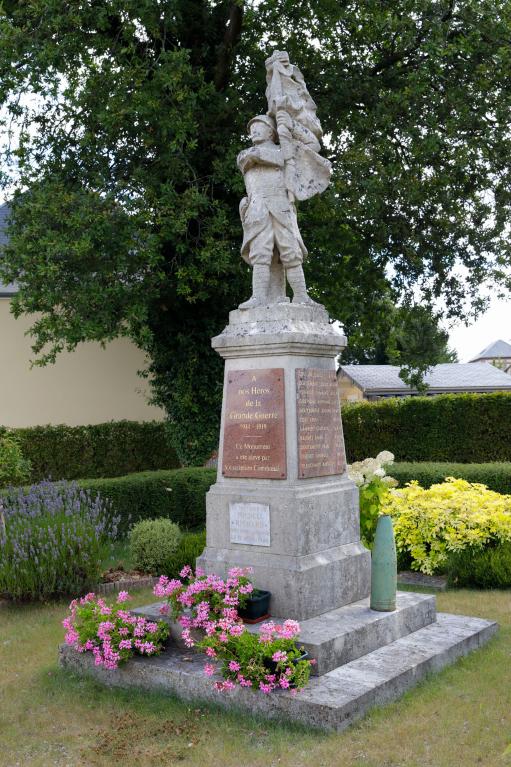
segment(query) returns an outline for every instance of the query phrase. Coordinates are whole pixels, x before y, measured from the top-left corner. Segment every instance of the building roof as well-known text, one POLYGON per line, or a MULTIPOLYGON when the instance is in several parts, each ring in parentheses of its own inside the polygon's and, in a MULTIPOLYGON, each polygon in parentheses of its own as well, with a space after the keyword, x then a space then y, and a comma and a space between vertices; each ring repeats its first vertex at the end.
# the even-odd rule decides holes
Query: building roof
MULTIPOLYGON (((429 392, 501 390, 511 390, 511 376, 487 363, 482 362, 477 364, 465 363, 445 363, 434 366, 424 377, 425 382, 429 387, 429 392)), ((378 393, 383 392, 410 393, 410 389, 399 377, 400 367, 388 365, 341 365, 338 374, 342 372, 349 376, 364 392, 378 393)))
POLYGON ((503 358, 511 358, 511 344, 502 340, 497 340, 484 349, 480 354, 473 358, 470 362, 476 362, 480 360, 503 358))
MULTIPOLYGON (((0 206, 0 257, 1 255, 1 248, 8 243, 8 238, 6 234, 6 230, 10 211, 10 204, 6 203, 0 206)), ((16 285, 11 284, 5 285, 0 281, 0 298, 14 295, 17 291, 16 285)))

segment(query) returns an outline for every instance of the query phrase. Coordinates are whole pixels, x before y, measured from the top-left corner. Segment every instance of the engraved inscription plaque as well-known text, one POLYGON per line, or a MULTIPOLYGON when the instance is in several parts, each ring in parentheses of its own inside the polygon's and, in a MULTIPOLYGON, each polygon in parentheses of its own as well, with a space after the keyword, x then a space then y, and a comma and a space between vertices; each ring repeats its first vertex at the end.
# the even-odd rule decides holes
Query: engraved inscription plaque
POLYGON ((240 477, 270 479, 285 479, 287 474, 286 461, 285 434, 284 369, 241 370, 228 372, 225 415, 222 472, 225 477, 240 477))
POLYGON ((298 478, 318 477, 341 474, 345 469, 346 465, 339 397, 335 371, 312 368, 296 370, 297 419, 298 439, 298 478))
POLYGON ((264 546, 270 546, 270 510, 268 504, 250 503, 229 503, 230 525, 230 542, 244 544, 264 546))

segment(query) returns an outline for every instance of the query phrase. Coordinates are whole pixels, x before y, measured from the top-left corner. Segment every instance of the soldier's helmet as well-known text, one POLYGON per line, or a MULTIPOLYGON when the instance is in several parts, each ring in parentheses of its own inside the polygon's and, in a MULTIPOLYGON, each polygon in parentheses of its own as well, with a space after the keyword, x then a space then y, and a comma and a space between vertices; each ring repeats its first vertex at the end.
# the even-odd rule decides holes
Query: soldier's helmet
POLYGON ((266 125, 272 129, 272 137, 275 142, 278 140, 278 135, 275 122, 273 118, 267 115, 257 115, 248 122, 247 127, 248 132, 250 132, 250 126, 256 122, 260 122, 266 125))

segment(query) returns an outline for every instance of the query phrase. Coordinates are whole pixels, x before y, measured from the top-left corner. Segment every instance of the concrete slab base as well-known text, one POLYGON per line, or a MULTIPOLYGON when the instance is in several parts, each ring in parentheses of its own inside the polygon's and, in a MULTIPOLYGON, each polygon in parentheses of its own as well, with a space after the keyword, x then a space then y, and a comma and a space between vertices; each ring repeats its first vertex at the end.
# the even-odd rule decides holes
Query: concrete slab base
POLYGON ((214 703, 225 708, 238 708, 249 714, 257 714, 273 719, 281 719, 327 730, 342 730, 364 715, 370 708, 396 699, 430 673, 437 671, 487 642, 497 629, 497 623, 476 618, 439 613, 436 621, 319 677, 312 678, 308 686, 294 696, 288 691, 283 690, 267 695, 255 691, 238 688, 229 694, 219 693, 213 688, 212 679, 203 674, 204 656, 184 652, 175 647, 154 658, 136 658, 114 672, 94 667, 92 656, 87 653, 81 654, 66 646, 60 647, 60 665, 67 669, 92 676, 104 684, 115 687, 131 687, 170 693, 186 701, 214 703))

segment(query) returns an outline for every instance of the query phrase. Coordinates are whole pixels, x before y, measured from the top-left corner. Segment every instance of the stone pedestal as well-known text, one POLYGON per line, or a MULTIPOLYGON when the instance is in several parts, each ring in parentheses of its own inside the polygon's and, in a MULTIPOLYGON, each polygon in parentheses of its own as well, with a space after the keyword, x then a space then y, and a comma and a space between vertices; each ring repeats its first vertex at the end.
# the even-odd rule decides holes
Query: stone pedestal
POLYGON ((370 554, 360 542, 359 529, 358 490, 347 476, 338 396, 335 378, 335 358, 346 346, 346 338, 330 323, 323 307, 285 303, 248 310, 232 310, 228 327, 211 344, 225 360, 225 373, 217 481, 207 495, 207 546, 196 564, 223 576, 231 566, 253 566, 256 586, 272 591, 271 613, 302 621, 367 597, 370 587, 370 554))

